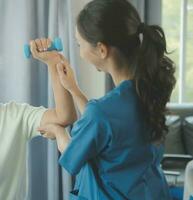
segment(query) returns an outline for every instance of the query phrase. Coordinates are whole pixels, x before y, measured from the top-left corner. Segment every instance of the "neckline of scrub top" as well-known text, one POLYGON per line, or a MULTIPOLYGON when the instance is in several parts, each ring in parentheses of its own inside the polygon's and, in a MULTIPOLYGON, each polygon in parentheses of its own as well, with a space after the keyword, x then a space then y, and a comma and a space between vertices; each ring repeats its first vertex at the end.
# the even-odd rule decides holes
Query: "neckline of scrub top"
POLYGON ((134 81, 135 80, 123 80, 122 82, 117 85, 114 89, 116 90, 121 88, 125 88, 126 86, 126 88, 131 87, 133 87, 134 81))

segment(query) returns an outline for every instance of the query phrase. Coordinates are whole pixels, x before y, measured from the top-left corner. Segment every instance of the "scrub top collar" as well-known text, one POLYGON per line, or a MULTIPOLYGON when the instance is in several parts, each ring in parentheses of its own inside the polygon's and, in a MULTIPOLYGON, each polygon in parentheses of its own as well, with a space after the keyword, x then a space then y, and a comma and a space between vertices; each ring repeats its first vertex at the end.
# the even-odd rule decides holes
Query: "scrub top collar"
POLYGON ((125 88, 132 88, 134 84, 134 80, 124 80, 120 83, 118 84, 120 85, 116 85, 118 86, 113 89, 118 90, 125 88))

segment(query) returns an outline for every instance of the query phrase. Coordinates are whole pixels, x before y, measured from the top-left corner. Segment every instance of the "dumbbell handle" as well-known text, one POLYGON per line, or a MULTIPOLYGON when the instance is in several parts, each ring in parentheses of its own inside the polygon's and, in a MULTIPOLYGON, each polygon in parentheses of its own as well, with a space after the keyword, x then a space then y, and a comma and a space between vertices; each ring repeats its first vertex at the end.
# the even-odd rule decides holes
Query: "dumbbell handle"
MULTIPOLYGON (((53 39, 55 40, 51 42, 51 46, 47 49, 47 51, 51 51, 55 50, 58 51, 62 51, 63 49, 63 47, 61 39, 57 37, 58 38, 53 39)), ((29 44, 25 44, 24 47, 24 54, 26 58, 30 58, 31 54, 30 46, 29 44)))

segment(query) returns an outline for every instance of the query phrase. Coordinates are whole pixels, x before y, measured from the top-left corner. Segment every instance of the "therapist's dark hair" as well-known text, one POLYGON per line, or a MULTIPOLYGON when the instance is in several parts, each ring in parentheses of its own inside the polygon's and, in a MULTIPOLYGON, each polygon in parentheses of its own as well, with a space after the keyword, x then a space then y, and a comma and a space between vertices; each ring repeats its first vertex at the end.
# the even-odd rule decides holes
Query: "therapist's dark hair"
POLYGON ((117 57, 124 59, 128 62, 129 69, 133 77, 135 83, 136 91, 142 104, 142 107, 147 115, 147 122, 152 126, 151 141, 160 141, 165 138, 165 134, 168 132, 168 128, 165 123, 166 104, 170 99, 171 94, 176 82, 174 75, 175 71, 174 63, 167 56, 166 41, 164 33, 161 27, 156 25, 152 25, 150 26, 142 23, 139 15, 135 8, 126 0, 94 0, 89 2, 79 14, 77 21, 77 29, 81 36, 92 45, 96 46, 98 42, 102 42, 108 46, 113 47, 117 50, 117 57))

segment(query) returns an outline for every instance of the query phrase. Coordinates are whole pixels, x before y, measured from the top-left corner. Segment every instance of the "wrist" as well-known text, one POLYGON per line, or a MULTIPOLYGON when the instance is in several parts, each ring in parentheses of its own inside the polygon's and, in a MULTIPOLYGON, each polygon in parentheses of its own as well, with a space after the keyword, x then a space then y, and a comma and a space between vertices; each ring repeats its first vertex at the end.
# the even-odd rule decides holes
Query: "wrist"
POLYGON ((57 64, 61 62, 61 59, 59 55, 56 56, 51 59, 47 60, 46 64, 50 67, 56 67, 57 64))
POLYGON ((80 94, 80 90, 78 86, 76 84, 76 86, 70 89, 69 90, 70 94, 73 96, 78 96, 80 94))
POLYGON ((49 69, 50 68, 56 68, 56 65, 59 63, 53 62, 48 62, 46 63, 49 69))
POLYGON ((60 126, 55 127, 55 130, 54 130, 56 138, 58 137, 62 134, 64 134, 64 132, 65 128, 60 126))

